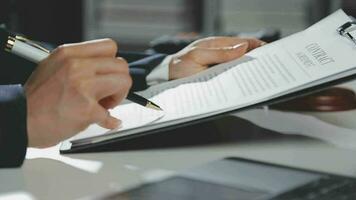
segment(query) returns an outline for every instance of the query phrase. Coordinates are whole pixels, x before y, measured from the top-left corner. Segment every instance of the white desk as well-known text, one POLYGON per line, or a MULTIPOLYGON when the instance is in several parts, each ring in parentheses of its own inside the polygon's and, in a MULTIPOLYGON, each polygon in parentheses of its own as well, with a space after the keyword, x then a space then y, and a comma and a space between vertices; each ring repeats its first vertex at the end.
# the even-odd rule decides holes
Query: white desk
POLYGON ((121 189, 136 185, 143 182, 146 174, 158 169, 171 170, 181 170, 206 162, 230 156, 237 156, 310 169, 347 175, 356 176, 356 167, 355 150, 350 150, 338 149, 328 145, 320 143, 299 142, 280 142, 277 144, 273 142, 266 142, 262 143, 250 143, 235 145, 226 145, 205 147, 174 149, 162 151, 158 150, 127 152, 84 154, 70 155, 69 157, 75 159, 94 160, 102 163, 102 166, 96 174, 76 168, 59 161, 43 158, 27 160, 22 168, 18 169, 12 169, 0 170, 0 175, 1 193, 21 191, 30 194, 36 199, 73 199, 94 194, 98 194, 121 189))
MULTIPOLYGON (((356 176, 356 150, 338 148, 329 144, 316 141, 285 140, 279 141, 241 142, 234 144, 216 145, 158 150, 147 150, 105 153, 59 155, 56 147, 44 150, 29 149, 28 158, 21 169, 0 169, 0 200, 6 193, 11 195, 17 192, 22 192, 24 199, 75 199, 124 189, 144 182, 148 173, 183 170, 206 162, 231 156, 235 156, 303 168, 352 176, 356 176)), ((338 116, 356 119, 356 111, 329 114, 327 115, 319 114, 318 116, 337 123, 338 116)), ((352 128, 353 120, 348 124, 344 125, 352 128)))

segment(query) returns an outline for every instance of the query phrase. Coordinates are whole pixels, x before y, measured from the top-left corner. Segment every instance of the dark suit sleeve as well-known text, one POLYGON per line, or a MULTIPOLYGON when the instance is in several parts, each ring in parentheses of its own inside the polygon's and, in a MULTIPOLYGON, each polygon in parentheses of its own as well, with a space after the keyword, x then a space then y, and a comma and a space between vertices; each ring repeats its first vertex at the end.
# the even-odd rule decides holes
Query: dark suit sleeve
POLYGON ((133 84, 132 89, 134 91, 138 91, 146 89, 148 86, 146 82, 146 78, 151 71, 163 61, 166 56, 167 55, 161 54, 155 54, 133 62, 129 64, 130 66, 130 73, 133 80, 133 84))
POLYGON ((27 125, 26 100, 23 91, 22 87, 19 85, 9 85, 5 86, 0 86, 0 168, 9 167, 16 167, 21 166, 24 160, 26 152, 27 144, 27 125))

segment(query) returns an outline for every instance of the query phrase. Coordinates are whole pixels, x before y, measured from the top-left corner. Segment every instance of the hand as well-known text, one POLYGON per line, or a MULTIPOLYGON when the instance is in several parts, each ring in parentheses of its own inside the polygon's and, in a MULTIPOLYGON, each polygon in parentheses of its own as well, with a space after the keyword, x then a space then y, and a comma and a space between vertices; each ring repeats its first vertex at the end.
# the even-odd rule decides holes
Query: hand
POLYGON ((127 95, 132 83, 128 68, 127 62, 121 58, 116 58, 117 48, 116 43, 110 40, 106 39, 96 41, 62 46, 56 49, 48 58, 41 62, 25 85, 25 91, 27 99, 27 126, 28 130, 29 146, 34 147, 46 147, 54 145, 61 141, 70 137, 86 128, 92 123, 96 123, 105 128, 111 129, 115 128, 119 125, 120 121, 110 115, 107 109, 111 108, 119 104, 127 95))
POLYGON ((218 64, 231 61, 238 58, 243 56, 247 52, 261 46, 265 44, 265 42, 255 39, 245 39, 233 37, 210 37, 204 39, 198 40, 194 42, 179 52, 173 55, 169 65, 169 79, 172 80, 187 77, 202 71, 206 69, 211 65, 218 64))

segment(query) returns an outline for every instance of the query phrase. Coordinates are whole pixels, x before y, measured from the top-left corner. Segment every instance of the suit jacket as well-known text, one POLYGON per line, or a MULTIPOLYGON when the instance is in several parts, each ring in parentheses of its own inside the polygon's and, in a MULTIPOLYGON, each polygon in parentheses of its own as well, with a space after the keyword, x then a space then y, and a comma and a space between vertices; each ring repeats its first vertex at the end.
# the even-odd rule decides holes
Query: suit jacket
MULTIPOLYGON (((0 167, 14 167, 21 166, 26 152, 27 142, 27 116, 26 99, 23 92, 22 86, 26 81, 37 65, 1 50, 0 51, 0 167)), ((141 54, 120 52, 120 56, 128 59, 134 62, 129 63, 130 67, 130 71, 133 81, 133 85, 132 89, 136 91, 147 88, 146 77, 154 68, 162 62, 166 55, 160 54, 151 55, 139 53, 141 54)), ((0 44, 5 43, 4 39, 0 39, 0 44)))

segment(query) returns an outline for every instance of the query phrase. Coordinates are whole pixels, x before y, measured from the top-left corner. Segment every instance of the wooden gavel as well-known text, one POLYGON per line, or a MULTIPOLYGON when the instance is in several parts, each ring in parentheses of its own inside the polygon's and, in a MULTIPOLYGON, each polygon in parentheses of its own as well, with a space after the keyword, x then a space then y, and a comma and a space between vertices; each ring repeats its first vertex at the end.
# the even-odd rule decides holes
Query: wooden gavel
POLYGON ((356 97, 355 93, 351 90, 343 88, 334 87, 325 90, 291 100, 270 106, 272 109, 288 111, 308 111, 327 112, 344 111, 351 110, 356 108, 356 97))

